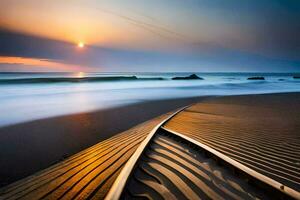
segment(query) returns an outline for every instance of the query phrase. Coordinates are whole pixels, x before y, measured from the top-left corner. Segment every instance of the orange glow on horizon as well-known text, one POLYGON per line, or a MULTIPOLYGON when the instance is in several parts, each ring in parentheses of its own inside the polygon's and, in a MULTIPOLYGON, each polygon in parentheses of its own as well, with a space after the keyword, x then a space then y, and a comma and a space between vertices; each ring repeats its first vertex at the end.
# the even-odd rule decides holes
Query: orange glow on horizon
POLYGON ((60 63, 60 62, 56 60, 44 59, 33 58, 17 57, 4 56, 0 56, 0 64, 5 64, 14 65, 25 66, 23 67, 33 66, 38 68, 42 68, 54 71, 79 71, 79 75, 80 73, 83 77, 84 73, 81 71, 88 70, 92 70, 92 68, 88 67, 83 67, 79 65, 70 64, 64 63, 60 63))

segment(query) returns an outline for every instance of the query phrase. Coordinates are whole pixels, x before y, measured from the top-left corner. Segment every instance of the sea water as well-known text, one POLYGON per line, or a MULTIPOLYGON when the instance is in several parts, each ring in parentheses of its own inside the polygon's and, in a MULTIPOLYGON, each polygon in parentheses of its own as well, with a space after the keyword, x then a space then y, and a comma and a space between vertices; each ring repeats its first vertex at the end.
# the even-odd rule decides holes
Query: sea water
POLYGON ((83 112, 122 106, 139 102, 153 100, 168 99, 214 95, 229 95, 252 94, 287 92, 300 92, 300 79, 294 79, 293 76, 298 76, 297 74, 269 73, 262 74, 256 73, 195 73, 205 80, 172 80, 172 77, 181 76, 187 76, 193 73, 84 73, 80 73, 0 73, 0 126, 4 126, 38 119, 83 112), (263 76, 266 80, 247 80, 247 77, 263 76), (128 79, 122 79, 122 77, 131 77, 128 79))

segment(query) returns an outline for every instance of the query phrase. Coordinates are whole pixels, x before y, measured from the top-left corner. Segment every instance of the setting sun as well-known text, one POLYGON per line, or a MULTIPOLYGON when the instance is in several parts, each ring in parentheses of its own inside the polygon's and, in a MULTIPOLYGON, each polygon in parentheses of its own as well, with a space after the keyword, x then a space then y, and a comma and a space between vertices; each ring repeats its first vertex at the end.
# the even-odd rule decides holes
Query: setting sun
POLYGON ((83 78, 85 74, 84 72, 78 72, 77 77, 78 78, 83 78))
POLYGON ((83 48, 84 47, 84 43, 83 42, 79 42, 77 46, 80 48, 83 48))

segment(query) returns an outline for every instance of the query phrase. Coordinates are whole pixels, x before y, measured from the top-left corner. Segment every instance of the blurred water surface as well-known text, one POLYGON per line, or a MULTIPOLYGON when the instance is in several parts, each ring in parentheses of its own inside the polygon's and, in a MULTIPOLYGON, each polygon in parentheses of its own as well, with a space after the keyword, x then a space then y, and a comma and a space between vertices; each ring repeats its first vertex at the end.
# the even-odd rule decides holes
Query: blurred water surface
POLYGON ((4 126, 28 121, 50 117, 83 112, 114 107, 150 100, 168 99, 212 95, 263 94, 261 93, 294 92, 300 92, 300 79, 294 79, 295 74, 269 73, 264 74, 252 73, 196 73, 205 80, 172 80, 171 78, 177 76, 187 76, 192 73, 84 73, 0 73, 0 126, 4 126), (263 76, 266 80, 247 80, 247 77, 263 76))

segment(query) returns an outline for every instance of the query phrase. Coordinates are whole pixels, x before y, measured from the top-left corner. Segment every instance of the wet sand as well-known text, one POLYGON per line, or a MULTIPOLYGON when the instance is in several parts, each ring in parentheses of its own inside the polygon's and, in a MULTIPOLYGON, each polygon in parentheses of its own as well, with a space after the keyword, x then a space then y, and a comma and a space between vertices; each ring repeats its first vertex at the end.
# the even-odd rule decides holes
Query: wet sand
POLYGON ((208 97, 200 97, 198 98, 193 98, 153 101, 148 101, 127 106, 116 108, 85 113, 64 116, 38 120, 34 121, 5 127, 0 128, 0 187, 27 176, 47 167, 99 142, 111 137, 118 133, 127 130, 136 125, 180 107, 203 100, 208 97))

